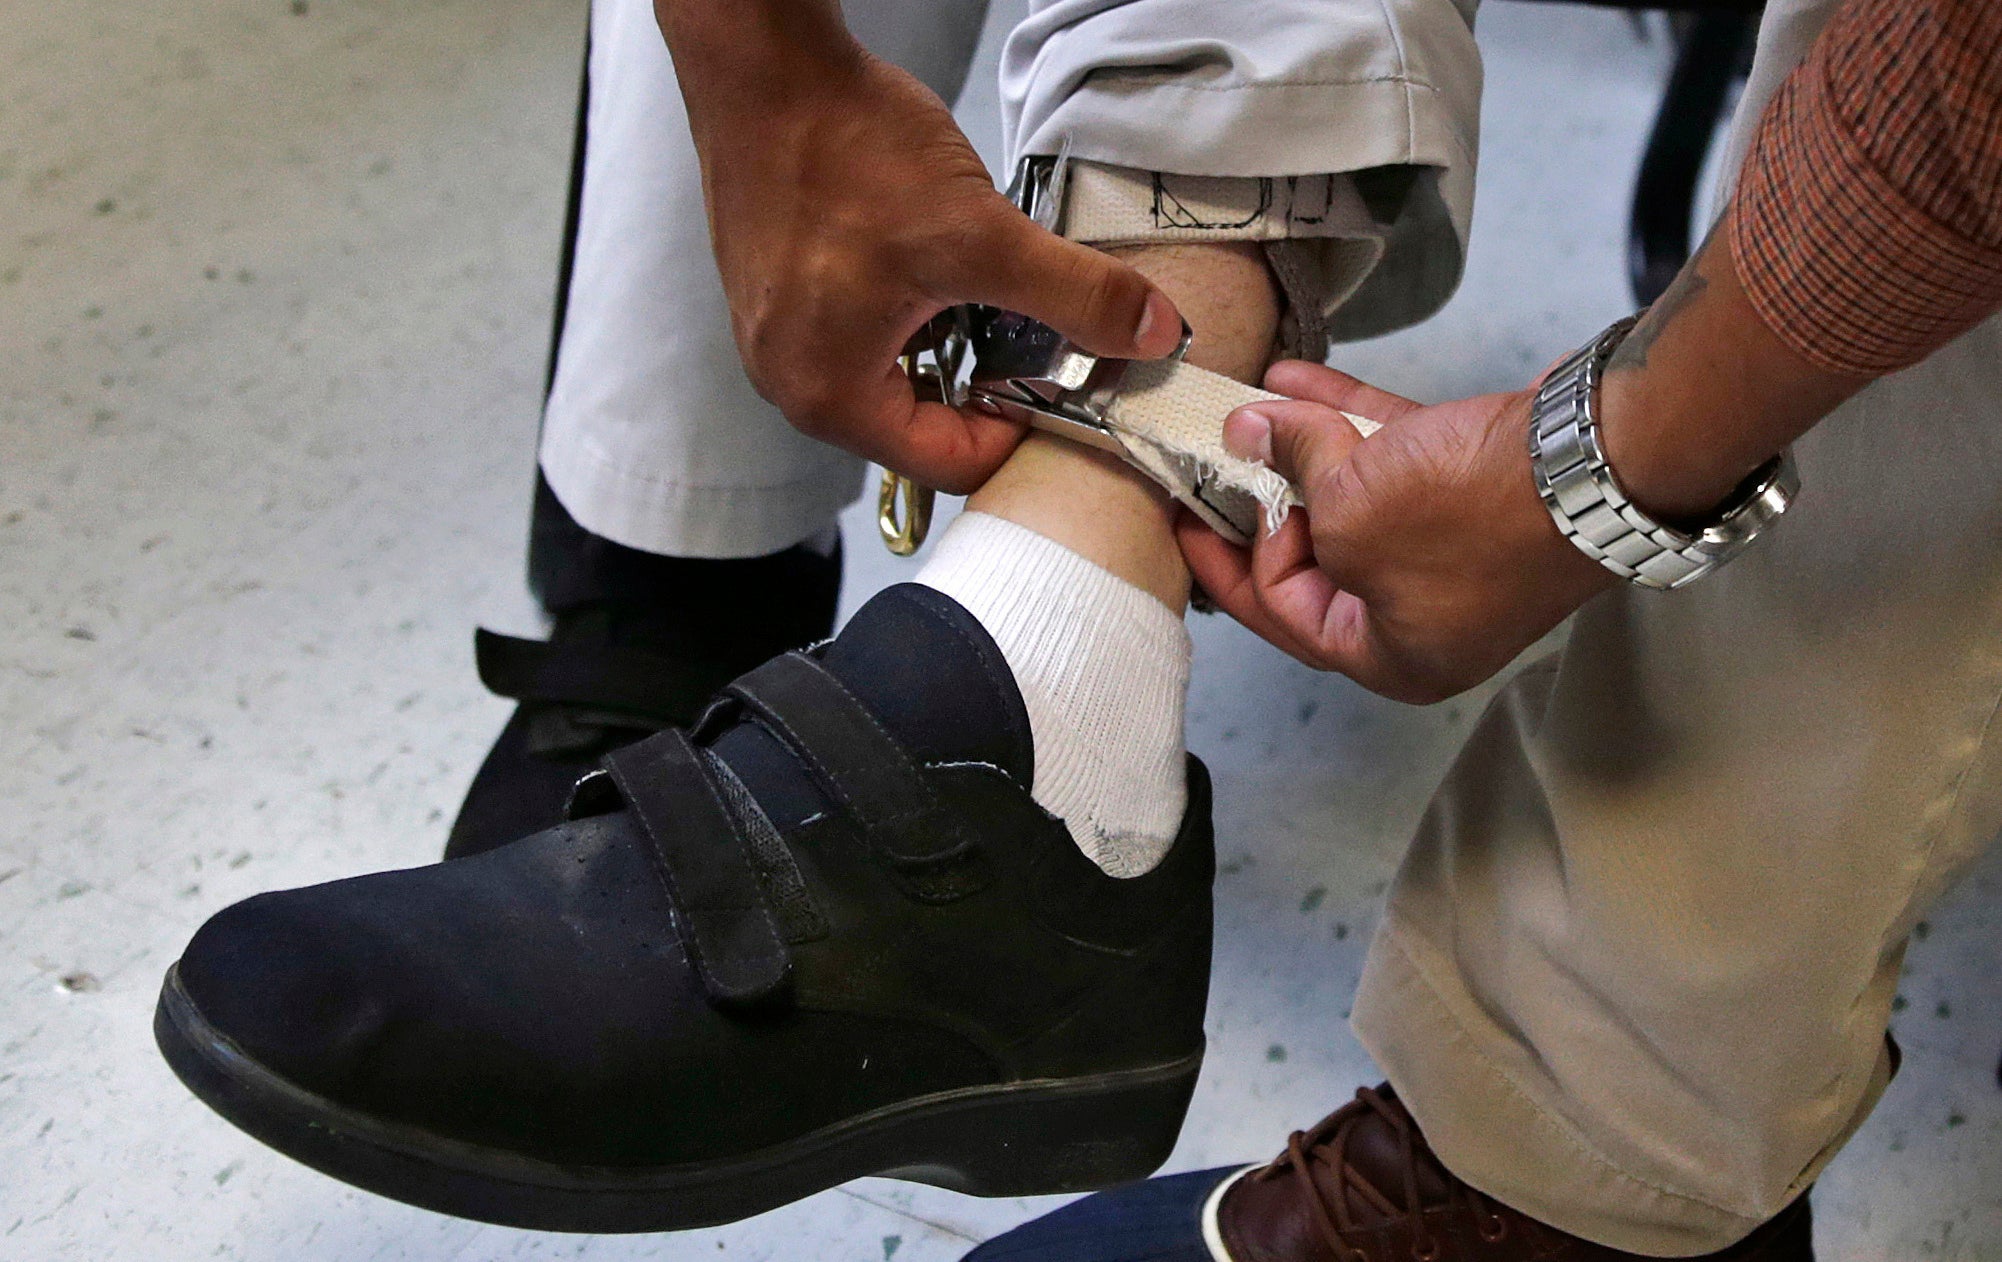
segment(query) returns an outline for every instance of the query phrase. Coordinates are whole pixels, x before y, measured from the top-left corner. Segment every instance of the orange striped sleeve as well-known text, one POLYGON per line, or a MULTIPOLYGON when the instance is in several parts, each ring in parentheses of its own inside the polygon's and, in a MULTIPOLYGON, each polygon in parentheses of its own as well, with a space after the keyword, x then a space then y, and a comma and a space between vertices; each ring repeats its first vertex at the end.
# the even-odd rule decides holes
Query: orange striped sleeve
POLYGON ((1786 80, 1760 123, 1735 194, 1730 244, 1745 290, 1765 324, 1806 359, 1833 372, 1874 377, 1911 365, 2002 307, 2002 4, 1984 0, 1851 0, 1833 19, 1806 59, 1786 80))

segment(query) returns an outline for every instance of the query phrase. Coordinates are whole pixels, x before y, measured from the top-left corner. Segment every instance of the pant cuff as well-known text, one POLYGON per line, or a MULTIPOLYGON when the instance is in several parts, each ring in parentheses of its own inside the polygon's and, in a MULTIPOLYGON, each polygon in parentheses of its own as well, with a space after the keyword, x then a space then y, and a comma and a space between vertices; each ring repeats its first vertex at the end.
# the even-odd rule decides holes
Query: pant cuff
POLYGON ((767 555, 804 541, 834 525, 840 513, 860 497, 865 466, 862 461, 831 450, 828 463, 805 478, 770 486, 707 486, 656 480, 616 467, 575 443, 545 444, 539 456, 544 476, 566 510, 588 531, 624 546, 661 555, 701 559, 733 559, 767 555))
POLYGON ((1658 1257, 1692 1257, 1726 1248, 1756 1229, 1761 1222, 1644 1180, 1618 1167, 1564 1119, 1537 1105, 1503 1064, 1507 1050, 1485 1048, 1454 1013, 1450 1002, 1421 966, 1423 945, 1400 933, 1394 918, 1385 918, 1374 939, 1353 1010, 1352 1028, 1412 1113, 1440 1160, 1459 1178, 1510 1207, 1558 1229, 1608 1247, 1658 1257))
POLYGON ((1145 243, 1254 242, 1261 244, 1284 296, 1279 342, 1282 356, 1320 361, 1330 347, 1330 319, 1370 276, 1384 256, 1391 225, 1377 222, 1347 172, 1283 177, 1187 176, 1073 160, 1060 176, 1063 186, 1058 231, 1067 238, 1102 247, 1145 243))

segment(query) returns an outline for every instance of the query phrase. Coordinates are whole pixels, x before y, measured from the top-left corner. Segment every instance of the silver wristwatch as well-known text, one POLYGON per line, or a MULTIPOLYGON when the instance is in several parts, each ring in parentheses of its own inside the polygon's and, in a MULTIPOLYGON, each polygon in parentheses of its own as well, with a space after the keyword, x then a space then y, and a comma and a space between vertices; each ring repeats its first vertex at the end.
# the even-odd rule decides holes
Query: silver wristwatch
POLYGON ((1536 486, 1561 533, 1587 555, 1631 583, 1663 591, 1685 586, 1734 558, 1789 507, 1798 494, 1800 483, 1789 452, 1783 452, 1755 471, 1708 522, 1683 529, 1658 522, 1632 504, 1619 485, 1601 446, 1596 409, 1597 390, 1604 364, 1639 319, 1638 314, 1618 322, 1561 362, 1540 386, 1530 410, 1529 447, 1536 486))

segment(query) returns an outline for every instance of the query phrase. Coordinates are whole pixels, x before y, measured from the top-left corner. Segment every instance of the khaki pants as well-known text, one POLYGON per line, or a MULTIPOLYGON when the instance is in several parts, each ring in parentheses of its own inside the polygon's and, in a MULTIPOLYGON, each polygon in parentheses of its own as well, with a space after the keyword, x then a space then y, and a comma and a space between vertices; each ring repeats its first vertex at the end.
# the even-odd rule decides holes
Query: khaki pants
MULTIPOLYGON (((1869 1112, 1888 1078, 1884 1035, 1907 937, 1915 921, 2002 830, 2002 321, 1990 321, 1921 365, 1864 390, 1798 445, 1806 495, 1770 537, 1715 578, 1679 594, 1616 591, 1580 612, 1565 650, 1527 670, 1492 703, 1433 803, 1405 861, 1361 983, 1353 1023, 1454 1172, 1504 1201, 1581 1235, 1641 1253, 1687 1255, 1723 1248, 1805 1188, 1869 1112)), ((1821 26, 1830 5, 1794 2, 1769 9, 1732 149, 1821 26)))
POLYGON ((1514 680, 1485 714, 1429 811, 1399 876, 1363 979, 1353 1023, 1455 1173, 1512 1205, 1580 1234, 1644 1253, 1687 1254, 1722 1248, 1802 1190, 1873 1105, 1886 1079, 1883 1035, 1910 926, 2002 827, 2002 330, 1990 323, 1921 366, 1868 389, 1799 445, 1806 496, 1769 539, 1715 578, 1679 594, 1615 592, 1582 611, 1566 649, 1514 680))
MULTIPOLYGON (((1716 578, 1680 594, 1614 593, 1581 613, 1566 651, 1516 679, 1478 727, 1414 841, 1360 988, 1355 1026, 1455 1172, 1512 1205, 1587 1237, 1640 1253, 1694 1254, 1722 1247, 1777 1210, 1815 1174, 1868 1111, 1884 1082, 1883 1033, 1908 927, 2002 825, 2002 740, 1992 738, 2002 680, 2002 331, 1991 323, 1920 367, 1865 391, 1800 446, 1806 497, 1766 541, 1716 578)), ((1451 290, 1469 214, 1479 77, 1463 6, 1443 0, 1038 0, 1003 61, 1011 145, 1043 152, 1061 131, 1084 157, 1150 169, 1221 175, 1338 173, 1405 164, 1431 172, 1436 198, 1407 197, 1382 261, 1340 314, 1350 334, 1411 320, 1451 290)), ((672 71, 644 0, 599 0, 594 7, 590 139, 574 286, 541 455, 551 485, 585 526, 629 545, 678 555, 745 556, 782 547, 822 529, 859 489, 861 463, 797 435, 749 390, 734 356, 672 71)), ((949 95, 964 75, 981 7, 977 0, 848 0, 848 12, 870 43, 949 95)), ((1827 4, 1771 5, 1746 110, 1755 111, 1819 29, 1827 4)))

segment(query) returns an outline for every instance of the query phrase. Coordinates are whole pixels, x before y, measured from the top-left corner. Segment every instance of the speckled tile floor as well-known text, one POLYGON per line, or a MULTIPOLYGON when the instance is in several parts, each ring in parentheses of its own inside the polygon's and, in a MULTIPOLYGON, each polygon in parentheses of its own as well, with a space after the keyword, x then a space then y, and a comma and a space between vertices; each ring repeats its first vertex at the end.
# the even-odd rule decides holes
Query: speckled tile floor
MULTIPOLYGON (((426 861, 505 706, 481 692, 469 667, 471 626, 535 627, 518 575, 583 12, 576 0, 221 0, 0 3, 0 718, 0 1259, 419 1260, 552 1257, 937 1262, 1039 1208, 871 1180, 724 1230, 640 1238, 543 1236, 448 1220, 349 1190, 261 1149, 191 1100, 153 1054, 147 1025, 160 973, 204 915, 251 892, 426 861)), ((1394 856, 1479 698, 1412 712, 1290 665, 1227 624, 1202 620, 1191 740, 1218 771, 1223 868, 1210 1062, 1175 1167, 1263 1156, 1373 1073, 1341 1021, 1394 856)), ((1425 329, 1342 352, 1342 365, 1407 393, 1436 397, 1518 381, 1622 307, 1621 204, 1664 59, 1616 14, 1497 3, 1482 17, 1491 77, 1480 227, 1465 291, 1425 329), (1534 173, 1557 165, 1605 174, 1566 204, 1534 173)), ((1909 1053, 1905 1075, 1825 1181, 1818 1202, 1825 1259, 2002 1259, 2002 1030, 2000 864, 1992 860, 1936 914, 1913 951, 1897 1030, 1909 1053)), ((848 607, 909 570, 879 553, 855 514, 848 607)), ((991 154, 996 132, 991 45, 962 115, 991 154)))

